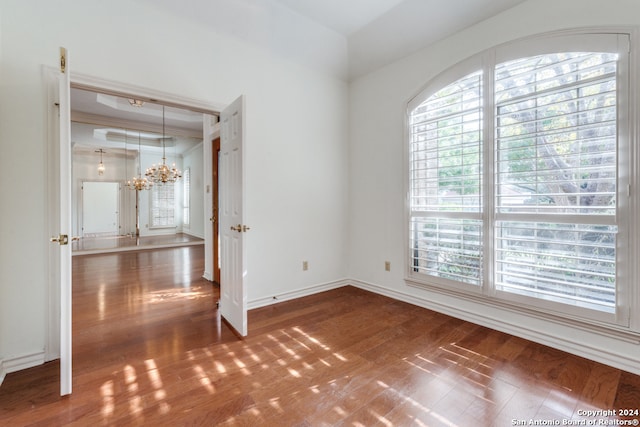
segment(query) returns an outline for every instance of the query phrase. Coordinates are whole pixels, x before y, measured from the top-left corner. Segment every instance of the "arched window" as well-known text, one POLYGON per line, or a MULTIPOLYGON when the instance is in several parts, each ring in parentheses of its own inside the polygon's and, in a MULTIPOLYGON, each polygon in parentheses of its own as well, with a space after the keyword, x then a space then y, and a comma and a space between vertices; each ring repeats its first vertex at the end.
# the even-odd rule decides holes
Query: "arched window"
POLYGON ((493 49, 441 75, 409 104, 409 282, 469 293, 480 298, 520 304, 537 310, 619 324, 628 326, 628 276, 626 266, 630 173, 628 101, 629 36, 603 34, 541 39, 493 49))

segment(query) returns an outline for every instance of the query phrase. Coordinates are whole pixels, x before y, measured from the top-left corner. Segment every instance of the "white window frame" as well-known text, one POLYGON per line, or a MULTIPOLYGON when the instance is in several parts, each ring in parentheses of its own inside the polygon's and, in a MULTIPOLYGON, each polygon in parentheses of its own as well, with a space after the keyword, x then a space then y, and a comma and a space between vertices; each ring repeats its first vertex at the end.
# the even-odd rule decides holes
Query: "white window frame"
MULTIPOLYGON (((176 191, 175 187, 175 183, 168 183, 160 184, 154 184, 150 191, 149 204, 149 224, 151 229, 161 229, 174 228, 176 227, 175 200, 176 191), (170 224, 156 223, 154 215, 154 201, 156 197, 158 191, 163 191, 168 188, 172 188, 173 195, 172 200, 171 206, 161 210, 171 213, 170 217, 173 218, 173 222, 170 224)), ((168 216, 164 215, 163 218, 168 216)))
POLYGON ((190 168, 186 168, 183 173, 183 218, 183 225, 186 229, 190 227, 190 200, 191 202, 190 193, 191 172, 190 168))
MULTIPOLYGON (((624 59, 619 63, 618 72, 624 74, 622 80, 628 82, 628 87, 618 87, 618 104, 627 105, 626 109, 618 109, 618 157, 628 157, 628 163, 620 162, 618 177, 624 177, 617 185, 618 208, 617 214, 623 227, 618 233, 617 254, 617 305, 615 314, 603 313, 592 310, 574 308, 564 304, 543 302, 534 298, 511 293, 497 291, 493 282, 495 241, 494 230, 495 217, 494 192, 494 125, 493 82, 495 65, 513 59, 564 51, 577 51, 576 45, 586 46, 585 51, 609 51, 607 46, 611 36, 618 36, 635 46, 637 36, 635 31, 606 30, 599 29, 591 32, 577 31, 557 33, 522 40, 490 49, 460 63, 431 80, 424 89, 407 104, 405 128, 405 165, 410 165, 410 114, 419 105, 439 90, 475 71, 484 70, 484 89, 486 103, 484 117, 484 168, 484 249, 484 286, 474 286, 416 273, 412 267, 410 189, 409 168, 405 172, 406 203, 405 228, 405 280, 408 285, 421 287, 492 306, 498 306, 549 318, 568 318, 584 324, 629 331, 640 332, 640 315, 635 314, 640 306, 640 290, 636 284, 639 273, 638 263, 631 262, 639 253, 637 238, 640 227, 640 206, 636 197, 640 182, 640 173, 636 172, 640 166, 640 149, 634 149, 632 141, 637 141, 637 123, 630 119, 636 109, 636 97, 633 89, 637 87, 636 80, 637 71, 630 73, 636 66, 631 59, 624 59)), ((632 50, 627 45, 627 50, 619 53, 625 55, 632 50)))

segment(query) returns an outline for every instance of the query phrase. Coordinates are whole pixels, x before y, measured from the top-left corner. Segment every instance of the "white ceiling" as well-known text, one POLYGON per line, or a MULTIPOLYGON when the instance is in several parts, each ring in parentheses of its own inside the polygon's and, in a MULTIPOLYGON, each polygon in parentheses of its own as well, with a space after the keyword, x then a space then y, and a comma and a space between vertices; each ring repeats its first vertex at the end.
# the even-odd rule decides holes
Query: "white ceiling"
POLYGON ((273 0, 324 26, 340 33, 347 38, 349 50, 349 76, 353 78, 364 74, 415 52, 435 42, 504 11, 527 0, 273 0))
POLYGON ((348 36, 382 15, 394 7, 403 2, 403 0, 274 0, 294 11, 343 35, 348 36))
MULTIPOLYGON (((417 51, 429 45, 527 0, 270 0, 280 5, 344 36, 348 44, 349 77, 353 78, 367 73, 417 51)), ((86 130, 78 135, 77 145, 102 146, 109 143, 102 135, 115 133, 104 129, 112 129, 120 119, 132 129, 139 129, 157 133, 161 138, 162 108, 159 104, 147 103, 141 108, 132 107, 125 98, 97 94, 93 92, 73 89, 71 93, 73 109, 76 115, 80 114, 84 123, 92 123, 97 138, 89 138, 86 130), (101 116, 107 118, 107 122, 96 125, 88 116, 101 116)), ((192 137, 194 132, 202 132, 202 114, 167 106, 165 110, 166 128, 179 137, 174 141, 179 152, 186 150, 198 140, 192 137)), ((205 3, 196 3, 198 15, 206 15, 205 3)), ((154 146, 149 137, 148 147, 154 146)), ((176 5, 172 1, 166 0, 167 4, 176 5)))

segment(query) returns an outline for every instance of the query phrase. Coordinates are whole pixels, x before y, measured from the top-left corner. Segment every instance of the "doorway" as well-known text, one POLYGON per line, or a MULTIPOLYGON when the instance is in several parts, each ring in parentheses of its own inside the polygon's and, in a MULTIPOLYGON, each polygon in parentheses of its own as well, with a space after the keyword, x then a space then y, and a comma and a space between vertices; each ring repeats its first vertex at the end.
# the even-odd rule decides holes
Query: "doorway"
MULTIPOLYGON (((71 123, 79 123, 100 126, 102 132, 99 136, 93 128, 90 135, 102 145, 108 141, 117 146, 112 150, 120 160, 106 167, 106 171, 97 170, 105 177, 93 179, 119 182, 124 186, 124 180, 131 177, 133 169, 127 160, 130 156, 132 149, 140 153, 145 152, 132 147, 130 130, 137 131, 138 148, 143 143, 147 134, 151 134, 149 146, 154 160, 165 159, 164 149, 158 155, 159 147, 169 146, 172 155, 177 148, 178 138, 171 141, 165 140, 165 128, 163 119, 160 125, 146 124, 144 120, 135 121, 119 126, 121 118, 117 117, 102 121, 99 114, 92 114, 72 109, 71 90, 84 90, 91 93, 102 102, 98 102, 98 108, 108 108, 113 105, 114 98, 122 97, 129 106, 124 108, 136 108, 133 104, 139 105, 139 97, 125 94, 137 92, 138 87, 131 91, 115 91, 100 88, 123 88, 123 85, 74 74, 74 82, 70 82, 68 66, 66 72, 50 69, 44 74, 48 85, 51 146, 52 154, 49 170, 52 196, 49 200, 50 224, 52 239, 56 246, 51 245, 50 257, 49 322, 46 353, 46 360, 61 359, 61 395, 71 393, 72 374, 71 281, 71 236, 80 236, 77 226, 72 224, 74 196, 77 213, 79 172, 90 174, 96 173, 95 164, 88 162, 86 168, 72 167, 71 155, 72 149, 78 146, 78 138, 71 139, 71 123), (70 176, 76 172, 76 182, 70 176), (123 169, 126 173, 120 174, 123 169)), ((141 102, 164 105, 175 110, 189 108, 193 115, 199 116, 201 148, 207 144, 203 144, 203 118, 209 115, 217 115, 214 109, 192 108, 180 98, 160 93, 150 93, 143 97, 141 102)), ((210 167, 210 156, 194 155, 200 164, 199 181, 204 186, 211 177, 210 173, 206 176, 202 171, 210 167)), ((210 244, 211 237, 203 233, 202 238, 210 244)), ((205 211, 201 208, 199 212, 203 224, 205 211)), ((135 172, 144 173, 144 166, 135 172)), ((194 221, 191 217, 189 223, 193 227, 194 221)), ((67 55, 63 48, 60 53, 67 55)), ((175 198, 181 200, 179 193, 175 198)), ((200 194, 205 198, 203 189, 200 194)))
MULTIPOLYGON (((69 125, 72 121, 70 107, 70 86, 125 98, 133 103, 146 102, 187 109, 200 113, 202 119, 205 140, 210 141, 215 138, 217 117, 222 116, 222 125, 216 130, 221 135, 221 146, 228 147, 224 141, 232 141, 235 170, 235 175, 230 176, 227 168, 220 168, 220 187, 226 196, 235 196, 230 206, 241 207, 242 191, 241 161, 244 123, 244 102, 242 96, 224 108, 213 108, 209 105, 159 92, 144 90, 139 88, 76 74, 71 85, 66 49, 61 48, 62 65, 61 73, 50 72, 45 76, 49 83, 51 130, 52 150, 60 154, 56 162, 52 156, 50 176, 53 187, 49 205, 52 221, 51 234, 62 233, 52 241, 59 242, 60 250, 51 250, 50 257, 58 260, 59 267, 50 269, 51 281, 49 318, 51 322, 48 353, 55 357, 55 346, 60 342, 61 376, 61 395, 71 394, 71 279, 70 274, 71 260, 70 251, 63 249, 67 243, 67 234, 71 229, 69 209, 71 196, 70 159, 71 143, 69 125), (147 95, 129 95, 142 92, 147 95), (53 106, 59 106, 59 111, 53 106)), ((245 274, 237 274, 239 281, 220 281, 230 285, 223 287, 233 298, 230 304, 220 304, 222 316, 227 320, 240 317, 243 324, 234 328, 246 336, 246 289, 244 279, 247 270, 243 268, 244 253, 241 245, 235 244, 239 251, 231 253, 232 257, 221 256, 222 261, 227 260, 234 268, 221 267, 221 272, 237 270, 245 274), (230 312, 225 315, 224 307, 230 312)), ((204 155, 200 157, 204 170, 203 179, 206 192, 204 212, 212 212, 212 183, 211 144, 203 144, 204 155)), ((221 230, 236 230, 235 240, 241 240, 241 233, 250 228, 242 224, 242 209, 234 209, 233 213, 240 214, 233 218, 220 214, 221 230), (230 226, 230 220, 241 225, 230 226)), ((211 221, 205 221, 205 252, 212 249, 211 221)), ((212 270, 206 267, 204 277, 209 280, 212 270)), ((204 260, 213 261, 211 255, 204 260)), ((226 253, 224 243, 221 252, 226 253)))

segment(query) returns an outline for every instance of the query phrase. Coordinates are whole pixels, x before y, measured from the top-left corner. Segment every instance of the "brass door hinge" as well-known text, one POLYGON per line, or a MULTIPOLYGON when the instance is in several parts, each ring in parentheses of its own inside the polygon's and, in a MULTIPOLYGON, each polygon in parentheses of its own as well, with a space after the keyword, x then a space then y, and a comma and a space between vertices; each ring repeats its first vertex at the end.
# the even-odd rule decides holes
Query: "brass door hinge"
POLYGON ((60 69, 61 73, 65 73, 66 71, 66 61, 67 51, 64 47, 60 47, 60 69))

